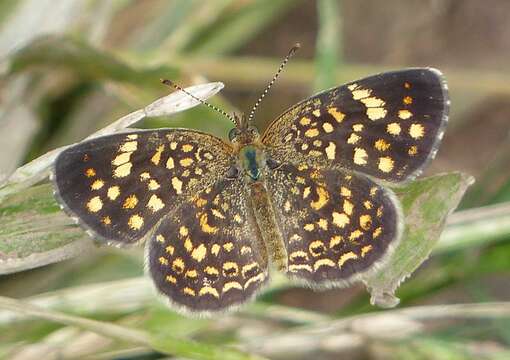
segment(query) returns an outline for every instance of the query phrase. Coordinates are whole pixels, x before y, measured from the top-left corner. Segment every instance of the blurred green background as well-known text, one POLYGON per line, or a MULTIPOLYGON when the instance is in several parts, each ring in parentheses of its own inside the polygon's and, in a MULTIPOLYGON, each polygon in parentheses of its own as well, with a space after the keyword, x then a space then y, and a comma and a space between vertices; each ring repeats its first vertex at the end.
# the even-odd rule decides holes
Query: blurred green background
MULTIPOLYGON (((32 270, 0 276, 0 295, 34 300, 39 306, 132 328, 146 329, 168 339, 192 339, 197 342, 174 343, 179 358, 248 358, 258 356, 286 359, 306 358, 327 359, 509 359, 510 353, 510 79, 508 61, 510 54, 509 1, 497 0, 489 2, 444 0, 370 1, 224 0, 205 1, 191 0, 1 0, 0 11, 0 180, 22 165, 52 149, 78 141, 128 113, 137 110, 169 92, 158 80, 167 77, 184 86, 215 81, 225 82, 225 89, 209 101, 229 111, 248 111, 294 42, 302 45, 257 113, 257 126, 262 129, 289 106, 317 91, 381 71, 416 66, 432 66, 441 69, 448 80, 452 104, 450 122, 440 152, 424 175, 460 170, 477 178, 447 226, 449 237, 440 240, 437 250, 397 292, 405 312, 383 312, 371 306, 363 285, 314 293, 279 280, 256 303, 237 314, 205 320, 184 318, 170 311, 155 298, 143 278, 143 255, 141 250, 94 249, 75 258, 32 270), (441 304, 469 304, 481 307, 455 307, 455 316, 441 316, 441 304)), ((156 359, 173 357, 141 342, 122 340, 75 326, 34 318, 17 318, 7 311, 0 311, 0 358, 21 359, 93 358, 98 359, 156 359)), ((225 137, 232 124, 202 105, 174 116, 143 120, 142 127, 190 127, 225 137)), ((9 258, 0 251, 0 261, 9 258)))

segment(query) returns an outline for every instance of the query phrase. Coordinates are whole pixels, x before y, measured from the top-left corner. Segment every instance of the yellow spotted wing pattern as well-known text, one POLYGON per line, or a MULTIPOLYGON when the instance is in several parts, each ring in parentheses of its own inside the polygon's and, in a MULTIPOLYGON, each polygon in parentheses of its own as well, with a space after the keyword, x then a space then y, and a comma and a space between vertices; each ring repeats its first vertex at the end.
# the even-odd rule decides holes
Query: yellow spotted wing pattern
POLYGON ((236 179, 219 181, 215 185, 195 194, 192 200, 183 204, 162 221, 147 248, 148 254, 147 258, 149 271, 159 292, 168 297, 177 308, 196 313, 204 313, 221 310, 244 303, 256 293, 268 279, 267 258, 263 245, 257 242, 257 227, 248 206, 248 199, 242 179, 236 179))
POLYGON ((95 237, 107 243, 117 245, 138 243, 146 239, 147 269, 158 291, 179 309, 189 312, 206 314, 235 307, 253 297, 268 280, 269 258, 280 270, 313 286, 342 285, 377 267, 399 241, 402 231, 402 216, 399 202, 385 184, 403 182, 416 176, 436 153, 446 125, 448 109, 447 87, 440 73, 433 69, 411 69, 372 76, 323 92, 292 107, 272 123, 261 138, 252 126, 237 119, 236 128, 229 134, 231 145, 211 135, 187 129, 141 130, 95 138, 69 147, 57 157, 53 174, 57 198, 68 212, 95 237))
POLYGON ((159 129, 160 130, 139 131, 100 137, 80 143, 62 152, 57 159, 54 174, 54 181, 56 185, 56 194, 65 209, 96 237, 110 243, 127 244, 138 242, 164 216, 196 190, 213 183, 224 175, 230 165, 232 156, 230 146, 211 135, 189 130, 159 129))
POLYGON ((273 171, 268 182, 269 190, 273 195, 274 208, 277 212, 281 231, 285 240, 288 260, 288 275, 303 279, 313 285, 327 285, 342 284, 369 269, 388 252, 390 244, 395 245, 401 235, 401 225, 400 206, 390 191, 377 184, 365 176, 337 169, 325 169, 321 170, 303 164, 296 166, 284 165, 273 171))
POLYGON ((391 182, 401 182, 417 176, 429 160, 434 157, 443 134, 447 119, 449 103, 446 84, 440 72, 434 69, 410 69, 371 76, 318 94, 292 107, 271 124, 263 136, 263 142, 271 148, 272 156, 275 160, 289 161, 295 164, 303 162, 324 166, 335 165, 354 170, 391 182))

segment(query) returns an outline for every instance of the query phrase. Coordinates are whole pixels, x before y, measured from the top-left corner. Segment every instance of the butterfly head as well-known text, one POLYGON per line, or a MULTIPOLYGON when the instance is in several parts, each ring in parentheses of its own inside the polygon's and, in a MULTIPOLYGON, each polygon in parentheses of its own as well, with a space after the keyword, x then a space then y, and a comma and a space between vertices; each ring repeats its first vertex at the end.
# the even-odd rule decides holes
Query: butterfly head
POLYGON ((229 139, 232 143, 237 144, 241 146, 253 143, 257 141, 260 136, 258 130, 248 119, 244 114, 237 114, 233 114, 234 121, 236 126, 232 129, 230 131, 228 135, 229 139))

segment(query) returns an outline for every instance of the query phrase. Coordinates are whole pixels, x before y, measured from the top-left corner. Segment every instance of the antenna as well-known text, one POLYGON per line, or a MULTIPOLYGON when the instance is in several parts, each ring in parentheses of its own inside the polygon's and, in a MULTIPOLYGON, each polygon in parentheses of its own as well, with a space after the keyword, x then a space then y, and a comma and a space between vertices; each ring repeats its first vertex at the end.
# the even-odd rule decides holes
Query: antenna
POLYGON ((280 65, 277 71, 270 82, 265 89, 256 102, 251 111, 248 117, 248 123, 252 121, 256 111, 261 102, 277 79, 285 66, 289 60, 301 46, 300 43, 296 43, 290 50, 288 54, 284 59, 280 65))
POLYGON ((225 116, 237 126, 239 125, 235 118, 234 117, 223 110, 197 97, 186 90, 172 81, 167 79, 160 79, 160 80, 163 84, 174 88, 183 92, 194 99, 214 110, 225 116))

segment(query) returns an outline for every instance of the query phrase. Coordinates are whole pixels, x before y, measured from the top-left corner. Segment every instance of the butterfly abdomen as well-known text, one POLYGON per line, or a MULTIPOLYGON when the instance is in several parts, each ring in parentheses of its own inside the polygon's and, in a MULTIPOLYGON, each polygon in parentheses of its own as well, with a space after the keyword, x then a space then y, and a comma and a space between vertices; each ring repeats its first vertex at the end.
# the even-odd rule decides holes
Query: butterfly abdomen
POLYGON ((273 263, 278 270, 286 272, 288 263, 287 258, 287 254, 284 241, 276 219, 276 215, 271 201, 266 188, 262 182, 257 182, 250 185, 250 192, 251 202, 257 225, 259 229, 267 253, 271 256, 273 263))

